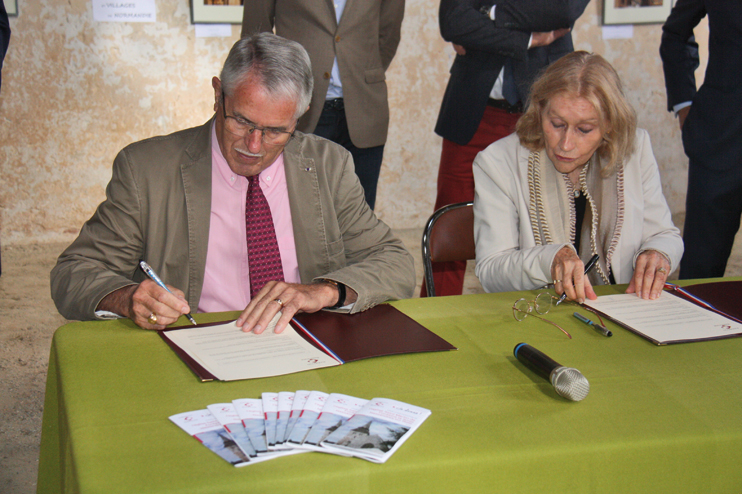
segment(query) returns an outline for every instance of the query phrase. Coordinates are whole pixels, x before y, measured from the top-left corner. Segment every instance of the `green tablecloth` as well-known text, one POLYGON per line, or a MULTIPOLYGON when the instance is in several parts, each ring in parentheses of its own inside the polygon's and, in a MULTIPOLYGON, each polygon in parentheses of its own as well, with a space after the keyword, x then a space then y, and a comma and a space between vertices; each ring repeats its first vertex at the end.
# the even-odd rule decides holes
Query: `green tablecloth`
MULTIPOLYGON (((459 351, 382 357, 320 370, 258 380, 201 383, 154 332, 136 329, 129 321, 71 323, 56 331, 51 350, 43 424, 38 492, 128 493, 319 492, 337 493, 440 492, 623 492, 742 492, 742 338, 659 347, 608 322, 613 338, 609 339, 572 317, 573 305, 554 308, 548 316, 573 334, 572 341, 551 325, 533 318, 516 323, 509 307, 526 292, 403 300, 392 304, 458 347, 459 351), (262 392, 294 391, 300 389, 343 393, 364 398, 387 397, 430 409, 433 414, 384 465, 318 453, 290 456, 235 469, 170 422, 168 416, 239 398, 259 398, 262 392), (513 347, 526 341, 561 363, 581 370, 592 386, 586 400, 576 403, 558 397, 551 386, 512 358, 513 347)), ((199 322, 223 319, 224 315, 198 314, 199 322)), ((618 293, 623 287, 600 287, 598 293, 618 293)))

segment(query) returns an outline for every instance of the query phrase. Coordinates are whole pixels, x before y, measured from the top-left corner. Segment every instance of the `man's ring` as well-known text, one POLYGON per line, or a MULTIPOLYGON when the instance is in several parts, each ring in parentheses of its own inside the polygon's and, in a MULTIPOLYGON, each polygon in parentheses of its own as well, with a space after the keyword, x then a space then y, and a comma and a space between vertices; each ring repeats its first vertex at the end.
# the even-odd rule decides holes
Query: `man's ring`
POLYGON ((660 273, 666 274, 667 272, 665 268, 663 267, 659 267, 656 271, 660 273))
POLYGON ((275 302, 281 307, 283 307, 283 301, 282 303, 281 299, 275 299, 274 302, 275 302))
POLYGON ((557 280, 553 280, 553 284, 555 285, 562 282, 563 281, 559 279, 557 280))
POLYGON ((157 324, 157 317, 155 313, 151 313, 147 320, 150 324, 155 325, 157 324))

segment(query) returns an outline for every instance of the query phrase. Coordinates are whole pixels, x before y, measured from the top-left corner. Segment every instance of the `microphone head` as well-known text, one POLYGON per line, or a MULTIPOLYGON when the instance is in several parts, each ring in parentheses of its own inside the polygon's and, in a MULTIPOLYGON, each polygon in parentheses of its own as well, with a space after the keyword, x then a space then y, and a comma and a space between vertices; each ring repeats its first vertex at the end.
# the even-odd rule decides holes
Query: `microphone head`
POLYGON ((589 391, 590 386, 588 381, 577 369, 565 367, 558 367, 552 371, 550 378, 552 384, 559 395, 573 401, 580 401, 586 397, 589 391))

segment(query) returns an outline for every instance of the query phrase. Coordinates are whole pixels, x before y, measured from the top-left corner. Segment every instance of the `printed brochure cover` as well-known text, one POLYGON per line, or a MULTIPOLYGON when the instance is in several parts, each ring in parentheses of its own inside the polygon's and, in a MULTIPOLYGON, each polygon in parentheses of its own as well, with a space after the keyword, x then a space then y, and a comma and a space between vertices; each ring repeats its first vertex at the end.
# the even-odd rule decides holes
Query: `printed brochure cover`
POLYGON ((309 395, 301 412, 290 434, 287 442, 293 445, 301 445, 320 413, 329 394, 319 391, 312 391, 309 395))
POLYGON ((234 466, 243 466, 249 464, 250 460, 237 445, 226 430, 219 422, 207 409, 175 414, 169 417, 170 420, 209 449, 234 466))
POLYGON ((323 446, 332 451, 338 450, 371 461, 381 463, 385 462, 431 414, 429 410, 397 401, 383 398, 373 398, 343 425, 336 430, 322 442, 323 446))
POLYGON ((343 394, 331 393, 325 403, 320 414, 307 435, 300 447, 320 451, 325 449, 319 445, 321 442, 342 425, 368 402, 368 400, 357 398, 343 394))
POLYGON ((431 414, 429 410, 402 402, 383 398, 368 400, 337 393, 329 394, 319 391, 299 391, 295 392, 264 393, 261 398, 236 399, 229 403, 208 404, 207 409, 181 413, 170 416, 170 420, 209 449, 234 466, 243 466, 268 460, 282 456, 318 451, 343 456, 353 456, 373 462, 384 463, 431 414), (299 414, 289 434, 290 440, 283 445, 286 449, 269 451, 266 439, 266 432, 276 421, 268 417, 278 412, 265 413, 265 402, 277 401, 280 393, 291 393, 305 403, 300 408, 291 408, 299 414))

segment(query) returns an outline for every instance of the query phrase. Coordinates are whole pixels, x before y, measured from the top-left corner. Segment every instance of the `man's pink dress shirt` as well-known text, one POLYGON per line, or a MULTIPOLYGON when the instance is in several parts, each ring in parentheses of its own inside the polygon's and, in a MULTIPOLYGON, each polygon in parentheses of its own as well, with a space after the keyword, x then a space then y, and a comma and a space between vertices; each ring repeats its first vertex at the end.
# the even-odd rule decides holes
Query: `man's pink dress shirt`
MULTIPOLYGON (((210 224, 204 283, 197 312, 212 312, 236 310, 243 310, 250 301, 249 268, 246 242, 245 205, 248 182, 245 177, 234 174, 222 154, 212 125, 211 141, 212 157, 212 194, 210 224)), ((299 283, 300 278, 282 153, 276 160, 260 174, 260 185, 271 209, 286 282, 299 283)))

